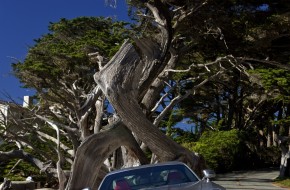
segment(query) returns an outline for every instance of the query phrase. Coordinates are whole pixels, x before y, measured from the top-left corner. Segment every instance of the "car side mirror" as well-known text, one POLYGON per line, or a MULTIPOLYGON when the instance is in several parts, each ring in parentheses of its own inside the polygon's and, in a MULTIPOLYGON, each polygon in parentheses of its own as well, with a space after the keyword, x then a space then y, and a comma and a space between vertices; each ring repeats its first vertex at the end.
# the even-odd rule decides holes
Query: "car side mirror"
POLYGON ((207 180, 207 182, 211 181, 209 180, 216 177, 216 173, 212 170, 208 169, 205 170, 203 170, 204 177, 202 178, 205 179, 207 180))

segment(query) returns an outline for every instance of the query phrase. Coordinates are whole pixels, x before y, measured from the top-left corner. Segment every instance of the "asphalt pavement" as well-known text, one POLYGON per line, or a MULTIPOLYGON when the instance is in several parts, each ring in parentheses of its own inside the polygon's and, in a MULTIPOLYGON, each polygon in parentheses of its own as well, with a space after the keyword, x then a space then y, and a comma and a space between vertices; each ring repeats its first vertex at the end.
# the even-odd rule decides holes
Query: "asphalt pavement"
POLYGON ((228 190, 290 190, 290 188, 285 188, 279 187, 273 183, 273 179, 274 179, 279 176, 279 171, 276 169, 263 169, 265 170, 251 171, 241 171, 224 174, 219 174, 214 181, 216 183, 221 185, 227 189, 228 190))

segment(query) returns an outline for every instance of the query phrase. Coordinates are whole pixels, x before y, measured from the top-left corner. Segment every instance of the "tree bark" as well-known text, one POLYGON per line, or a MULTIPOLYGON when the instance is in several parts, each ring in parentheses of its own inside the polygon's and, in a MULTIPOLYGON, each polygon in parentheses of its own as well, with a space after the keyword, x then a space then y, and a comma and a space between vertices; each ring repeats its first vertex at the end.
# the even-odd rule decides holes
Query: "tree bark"
POLYGON ((280 170, 279 177, 283 178, 284 177, 289 176, 289 161, 290 155, 289 146, 287 145, 288 137, 283 137, 279 136, 279 144, 281 151, 281 155, 280 170), (288 168, 288 172, 287 170, 288 168))
MULTIPOLYGON (((143 66, 148 64, 141 64, 147 60, 155 60, 151 56, 142 62, 137 52, 131 43, 125 42, 121 48, 107 65, 100 72, 95 74, 95 80, 101 88, 104 93, 121 118, 124 123, 142 142, 146 143, 152 152, 157 155, 160 161, 178 160, 179 159, 185 162, 200 174, 200 169, 204 166, 199 156, 187 150, 169 138, 148 120, 142 110, 138 103, 138 88, 142 78, 144 69, 143 66)), ((143 47, 146 46, 150 49, 154 49, 157 45, 145 39, 143 41, 143 47)), ((140 48, 141 52, 142 48, 140 48)))
POLYGON ((283 178, 287 176, 289 176, 289 172, 288 170, 287 172, 287 167, 289 171, 289 158, 290 158, 289 155, 290 154, 289 151, 287 152, 283 152, 281 153, 281 157, 280 170, 279 177, 283 178))
POLYGON ((9 190, 11 186, 11 181, 5 178, 4 179, 4 180, 2 184, 0 186, 0 190, 9 190))
POLYGON ((113 124, 108 130, 92 135, 85 140, 80 146, 77 151, 74 163, 72 167, 72 173, 69 180, 66 190, 77 190, 82 189, 88 187, 92 189, 97 189, 100 181, 100 178, 105 177, 99 175, 100 170, 103 163, 115 150, 121 146, 127 147, 139 160, 141 164, 145 164, 149 162, 137 143, 134 138, 130 131, 119 121, 113 124))

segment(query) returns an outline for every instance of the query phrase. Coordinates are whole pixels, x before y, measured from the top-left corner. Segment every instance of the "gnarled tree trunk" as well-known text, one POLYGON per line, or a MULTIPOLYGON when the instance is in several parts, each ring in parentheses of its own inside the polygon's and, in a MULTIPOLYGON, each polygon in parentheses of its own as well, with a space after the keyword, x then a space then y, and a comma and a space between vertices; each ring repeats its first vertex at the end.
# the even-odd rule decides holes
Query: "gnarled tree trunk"
MULTIPOLYGON (((98 73, 94 76, 96 81, 120 117, 121 121, 126 126, 115 125, 114 129, 88 137, 78 149, 69 183, 66 189, 79 189, 89 187, 95 189, 98 185, 98 174, 101 165, 108 156, 115 150, 121 146, 125 146, 135 148, 141 155, 142 151, 139 152, 139 146, 130 132, 131 131, 143 142, 144 142, 157 157, 161 161, 179 160, 185 162, 193 169, 199 173, 204 166, 204 162, 198 155, 182 147, 168 137, 163 133, 147 119, 137 101, 140 87, 145 70, 143 62, 132 44, 126 41, 109 63, 98 73), (130 137, 133 140, 129 141, 130 137), (125 126, 129 128, 128 131, 125 126)), ((144 45, 149 49, 153 49, 159 46, 150 41, 144 40, 144 45)), ((153 57, 149 58, 147 56, 146 60, 154 60, 153 57)), ((141 164, 146 161, 140 160, 141 164)), ((139 159, 144 157, 140 156, 139 159)))
POLYGON ((117 121, 107 130, 93 135, 87 138, 81 145, 78 149, 72 169, 72 173, 67 186, 66 189, 74 190, 81 189, 87 187, 94 189, 96 189, 100 182, 104 174, 100 176, 101 168, 106 158, 108 158, 115 150, 121 146, 125 146, 139 159, 141 164, 149 163, 139 146, 135 139, 129 130, 119 121, 117 121))
MULTIPOLYGON (((198 155, 186 149, 169 138, 154 125, 147 117, 139 102, 152 104, 147 106, 145 110, 153 106, 149 96, 151 84, 160 85, 157 78, 167 65, 171 63, 167 63, 167 55, 169 51, 172 38, 172 34, 171 17, 167 8, 160 0, 155 0, 153 4, 146 3, 146 5, 153 15, 155 19, 156 25, 160 30, 161 38, 155 42, 149 39, 135 39, 136 48, 130 42, 126 41, 112 59, 98 72, 94 76, 96 82, 103 92, 116 112, 120 119, 121 125, 117 124, 110 130, 93 135, 87 138, 78 149, 74 162, 70 179, 66 189, 69 190, 80 189, 88 187, 96 189, 99 184, 98 173, 103 162, 119 147, 124 146, 132 150, 139 160, 141 164, 147 163, 147 161, 134 137, 146 144, 159 161, 167 161, 176 160, 183 161, 199 174, 205 165, 204 160, 198 155)), ((170 60, 174 66, 174 59, 178 59, 175 54, 170 60)))
MULTIPOLYGON (((178 159, 184 156, 187 157, 188 151, 170 139, 148 120, 142 111, 137 101, 137 96, 141 78, 143 75, 142 70, 144 72, 143 63, 133 45, 127 42, 125 42, 121 49, 116 55, 106 66, 101 72, 95 75, 95 79, 100 86, 126 126, 143 142, 147 144, 151 151, 155 153, 161 161, 165 161, 178 159)), ((196 164, 200 158, 192 153, 190 160, 194 161, 189 162, 193 169, 197 169, 196 164)), ((148 49, 154 49, 157 45, 144 38, 144 43, 148 49)), ((155 60, 152 56, 149 60, 155 60)))

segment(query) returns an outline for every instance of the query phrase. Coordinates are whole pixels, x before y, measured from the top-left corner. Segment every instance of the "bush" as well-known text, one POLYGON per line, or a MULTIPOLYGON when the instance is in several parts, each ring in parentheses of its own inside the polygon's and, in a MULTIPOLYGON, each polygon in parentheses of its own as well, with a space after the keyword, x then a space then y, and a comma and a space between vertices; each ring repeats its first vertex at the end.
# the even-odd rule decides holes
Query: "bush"
POLYGON ((183 145, 191 150, 200 154, 205 158, 208 167, 218 172, 223 172, 233 170, 236 166, 235 161, 238 154, 242 149, 240 137, 240 132, 236 129, 228 131, 210 131, 204 132, 198 142, 183 143, 183 145))

